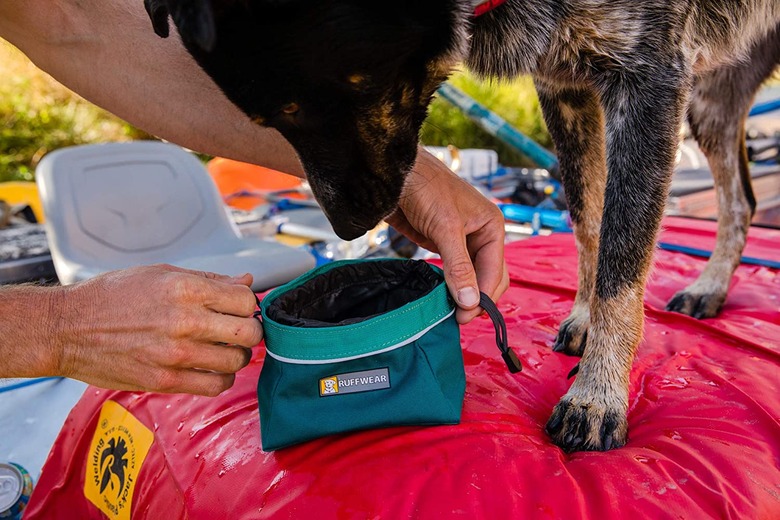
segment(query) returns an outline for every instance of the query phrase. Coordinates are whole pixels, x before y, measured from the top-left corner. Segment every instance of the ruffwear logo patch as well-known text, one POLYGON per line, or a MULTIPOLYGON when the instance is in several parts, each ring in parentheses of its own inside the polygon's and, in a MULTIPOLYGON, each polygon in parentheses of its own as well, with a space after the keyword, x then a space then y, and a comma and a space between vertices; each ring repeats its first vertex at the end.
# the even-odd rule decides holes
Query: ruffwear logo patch
POLYGON ((330 376, 319 380, 319 388, 321 397, 371 391, 390 388, 389 368, 381 368, 372 370, 347 373, 330 376))
POLYGON ((109 400, 103 404, 96 429, 92 439, 87 463, 84 490, 84 496, 111 519, 122 520, 130 520, 131 514, 133 493, 142 464, 154 439, 154 434, 128 411, 116 402, 109 400))

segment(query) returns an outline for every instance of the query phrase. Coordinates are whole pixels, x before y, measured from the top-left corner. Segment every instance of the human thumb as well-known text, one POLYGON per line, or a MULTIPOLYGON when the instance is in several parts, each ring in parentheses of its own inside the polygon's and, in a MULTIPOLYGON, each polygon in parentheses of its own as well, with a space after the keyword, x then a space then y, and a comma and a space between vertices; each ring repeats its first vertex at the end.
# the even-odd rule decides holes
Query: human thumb
POLYGON ((472 309, 478 306, 480 300, 476 274, 464 241, 451 241, 444 247, 437 245, 442 258, 445 278, 449 290, 459 307, 463 309, 472 309))
POLYGON ((240 285, 244 285, 250 288, 253 282, 253 275, 250 273, 245 273, 240 275, 234 276, 225 281, 229 283, 240 285))

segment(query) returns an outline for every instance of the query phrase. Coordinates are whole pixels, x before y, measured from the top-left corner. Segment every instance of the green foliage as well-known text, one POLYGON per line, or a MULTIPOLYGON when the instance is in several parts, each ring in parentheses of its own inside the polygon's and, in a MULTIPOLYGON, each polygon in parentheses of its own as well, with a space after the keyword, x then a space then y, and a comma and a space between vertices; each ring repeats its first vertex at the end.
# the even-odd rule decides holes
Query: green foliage
POLYGON ((89 143, 150 138, 148 135, 77 96, 31 64, 18 50, 0 40, 0 116, 0 182, 12 180, 34 180, 34 169, 43 156, 50 151, 66 146, 89 143))
MULTIPOLYGON (((449 80, 452 84, 504 119, 517 129, 547 148, 551 148, 551 141, 544 124, 536 93, 531 78, 527 76, 511 82, 483 81, 468 72, 458 72, 449 80)), ((460 148, 490 148, 498 151, 501 164, 507 165, 531 165, 531 161, 514 149, 495 138, 480 128, 457 109, 442 99, 437 97, 431 105, 428 117, 422 129, 422 143, 429 145, 445 146, 450 144, 460 148)))
POLYGON ((125 123, 112 119, 85 103, 68 103, 64 105, 57 104, 46 107, 34 107, 23 95, 0 96, 0 181, 15 180, 34 180, 34 167, 47 152, 66 146, 106 141, 108 136, 124 139, 143 138, 144 134, 125 123))

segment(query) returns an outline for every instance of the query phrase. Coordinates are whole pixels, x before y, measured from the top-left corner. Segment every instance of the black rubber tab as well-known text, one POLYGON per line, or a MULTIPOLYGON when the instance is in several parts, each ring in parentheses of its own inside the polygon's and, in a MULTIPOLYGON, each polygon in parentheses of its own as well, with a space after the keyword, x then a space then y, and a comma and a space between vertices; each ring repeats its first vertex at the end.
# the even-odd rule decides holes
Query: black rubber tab
POLYGON ((522 367, 521 363, 519 359, 516 355, 511 349, 507 348, 507 350, 502 352, 502 356, 508 368, 511 373, 517 373, 522 371, 522 367))

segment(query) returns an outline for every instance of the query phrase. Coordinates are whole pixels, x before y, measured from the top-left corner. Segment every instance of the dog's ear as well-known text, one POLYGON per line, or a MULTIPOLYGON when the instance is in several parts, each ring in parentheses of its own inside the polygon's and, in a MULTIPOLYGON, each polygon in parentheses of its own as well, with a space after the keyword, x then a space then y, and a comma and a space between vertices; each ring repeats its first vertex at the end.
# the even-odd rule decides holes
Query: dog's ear
POLYGON ((213 11, 210 0, 144 0, 144 4, 153 26, 155 33, 159 36, 165 38, 169 36, 168 16, 171 16, 182 38, 193 42, 206 51, 212 51, 216 38, 216 29, 213 11))
POLYGON ((151 19, 154 31, 157 35, 163 38, 167 38, 169 35, 169 26, 168 21, 169 13, 167 0, 144 0, 144 5, 148 15, 151 19))

